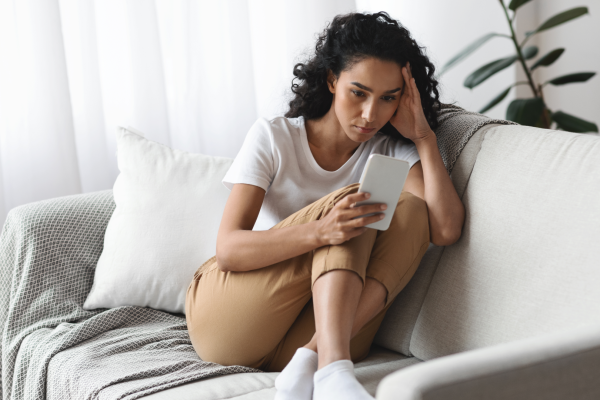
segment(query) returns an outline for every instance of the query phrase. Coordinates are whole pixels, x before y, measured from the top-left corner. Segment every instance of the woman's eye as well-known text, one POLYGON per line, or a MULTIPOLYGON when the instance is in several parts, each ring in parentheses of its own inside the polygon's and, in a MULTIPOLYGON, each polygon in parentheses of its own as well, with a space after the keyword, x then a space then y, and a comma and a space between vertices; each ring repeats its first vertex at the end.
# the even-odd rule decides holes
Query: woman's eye
POLYGON ((390 102, 395 100, 395 96, 385 96, 384 99, 385 101, 390 102))
POLYGON ((355 94, 357 96, 363 96, 363 93, 359 91, 353 90, 351 90, 353 94, 355 94))

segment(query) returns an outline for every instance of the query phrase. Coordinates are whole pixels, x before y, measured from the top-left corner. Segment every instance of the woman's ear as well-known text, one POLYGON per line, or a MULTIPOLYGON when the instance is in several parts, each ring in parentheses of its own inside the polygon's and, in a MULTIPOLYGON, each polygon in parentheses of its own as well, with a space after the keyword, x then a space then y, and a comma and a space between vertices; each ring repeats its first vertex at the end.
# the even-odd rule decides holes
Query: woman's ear
POLYGON ((329 89, 331 93, 335 93, 335 89, 337 84, 337 80, 335 76, 331 70, 328 70, 327 83, 329 89))

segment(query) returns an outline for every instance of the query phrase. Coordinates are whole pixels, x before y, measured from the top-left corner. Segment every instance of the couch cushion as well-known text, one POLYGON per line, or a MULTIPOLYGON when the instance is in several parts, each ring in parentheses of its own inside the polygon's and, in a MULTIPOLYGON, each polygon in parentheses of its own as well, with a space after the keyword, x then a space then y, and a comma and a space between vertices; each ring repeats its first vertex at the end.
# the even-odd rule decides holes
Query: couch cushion
POLYGON ((409 350, 420 359, 428 359, 546 333, 592 321, 600 322, 600 253, 598 244, 600 232, 600 138, 595 135, 587 135, 517 126, 493 127, 487 132, 463 197, 467 213, 462 235, 458 242, 445 248, 416 323, 409 350))
MULTIPOLYGON (((267 399, 272 400, 275 394, 274 381, 278 373, 248 373, 244 374, 234 374, 200 380, 142 397, 145 400, 165 400, 169 399, 188 400, 219 400, 223 399, 250 400, 267 399)), ((358 380, 364 385, 368 392, 374 395, 378 384, 387 375, 402 368, 421 362, 421 361, 413 357, 408 357, 388 350, 378 346, 373 346, 367 358, 354 366, 358 380)))
POLYGON ((104 245, 95 270, 93 285, 83 305, 84 310, 130 306, 148 307, 174 313, 185 313, 185 302, 187 289, 198 267, 215 254, 217 233, 229 191, 222 185, 221 180, 231 165, 233 159, 191 153, 177 150, 145 138, 132 128, 119 127, 116 132, 118 165, 120 173, 114 184, 113 193, 116 207, 104 233, 104 245))
POLYGON ((149 400, 168 400, 172 399, 185 400, 206 400, 229 399, 249 394, 260 395, 264 398, 273 398, 268 395, 273 389, 275 379, 278 373, 243 373, 241 374, 233 374, 198 380, 142 397, 140 399, 149 400))
MULTIPOLYGON (((412 355, 409 348, 412 332, 427 291, 444 249, 431 243, 414 276, 405 288, 401 291, 388 311, 375 339, 374 343, 409 356, 412 355)), ((461 153, 454 167, 451 177, 458 195, 462 197, 486 132, 493 127, 502 125, 486 125, 477 131, 471 138, 461 153)))

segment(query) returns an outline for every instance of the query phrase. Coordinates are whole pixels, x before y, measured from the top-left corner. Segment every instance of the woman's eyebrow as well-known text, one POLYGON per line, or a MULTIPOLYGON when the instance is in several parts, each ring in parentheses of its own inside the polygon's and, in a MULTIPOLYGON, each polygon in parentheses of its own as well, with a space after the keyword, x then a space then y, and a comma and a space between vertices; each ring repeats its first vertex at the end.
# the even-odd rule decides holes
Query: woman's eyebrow
MULTIPOLYGON (((373 91, 372 89, 365 86, 357 82, 352 82, 350 83, 362 89, 372 93, 373 91)), ((401 87, 394 89, 383 92, 385 93, 394 93, 402 89, 401 87)))

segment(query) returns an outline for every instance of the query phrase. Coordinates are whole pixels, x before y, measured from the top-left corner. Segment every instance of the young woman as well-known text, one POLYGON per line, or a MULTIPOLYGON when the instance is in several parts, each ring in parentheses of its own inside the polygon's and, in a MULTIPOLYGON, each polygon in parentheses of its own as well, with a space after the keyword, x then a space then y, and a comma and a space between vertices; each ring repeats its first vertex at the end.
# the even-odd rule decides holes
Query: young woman
POLYGON ((217 253, 198 269, 187 291, 186 317, 193 346, 201 359, 225 365, 242 365, 281 373, 276 380, 277 399, 373 399, 354 377, 353 363, 366 357, 374 337, 388 307, 412 277, 430 242, 440 246, 450 245, 460 238, 465 211, 443 164, 433 129, 437 127, 436 108, 440 103, 433 67, 406 29, 384 13, 337 15, 317 41, 315 54, 306 63, 295 65, 294 76, 301 82, 291 84, 295 96, 285 117, 258 120, 251 128, 240 151, 222 182, 231 189, 218 234, 217 253), (412 165, 389 229, 381 232, 364 226, 381 219, 385 205, 354 206, 369 197, 369 193, 357 193, 358 182, 368 156, 374 152, 407 160, 412 165), (392 133, 379 132, 388 123, 393 126, 392 133), (354 219, 358 216, 374 212, 378 215, 354 219))

